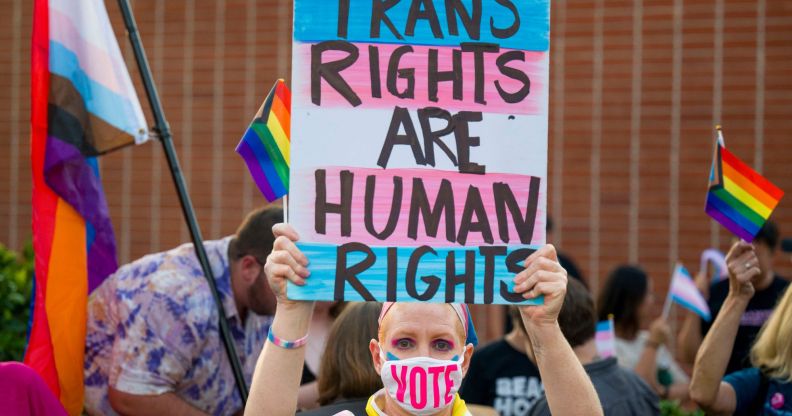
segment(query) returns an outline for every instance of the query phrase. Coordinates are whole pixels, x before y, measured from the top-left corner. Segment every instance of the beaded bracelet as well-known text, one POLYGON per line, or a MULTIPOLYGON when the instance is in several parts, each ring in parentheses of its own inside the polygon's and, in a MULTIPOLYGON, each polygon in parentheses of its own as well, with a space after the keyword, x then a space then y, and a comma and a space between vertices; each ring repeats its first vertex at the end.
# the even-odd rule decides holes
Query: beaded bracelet
POLYGON ((270 328, 268 334, 268 340, 275 345, 282 348, 289 349, 295 349, 300 347, 306 344, 308 338, 308 334, 301 338, 294 341, 290 341, 284 340, 278 337, 273 333, 272 328, 270 328))

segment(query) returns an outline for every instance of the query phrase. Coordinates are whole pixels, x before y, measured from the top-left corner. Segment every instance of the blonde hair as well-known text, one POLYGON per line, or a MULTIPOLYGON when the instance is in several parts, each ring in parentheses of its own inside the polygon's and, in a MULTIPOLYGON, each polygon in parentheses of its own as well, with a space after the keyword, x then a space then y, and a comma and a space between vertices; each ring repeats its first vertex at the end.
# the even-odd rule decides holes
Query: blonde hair
POLYGON ((751 363, 769 377, 792 383, 792 342, 789 341, 792 337, 792 291, 788 288, 768 320, 763 326, 751 351, 751 363))

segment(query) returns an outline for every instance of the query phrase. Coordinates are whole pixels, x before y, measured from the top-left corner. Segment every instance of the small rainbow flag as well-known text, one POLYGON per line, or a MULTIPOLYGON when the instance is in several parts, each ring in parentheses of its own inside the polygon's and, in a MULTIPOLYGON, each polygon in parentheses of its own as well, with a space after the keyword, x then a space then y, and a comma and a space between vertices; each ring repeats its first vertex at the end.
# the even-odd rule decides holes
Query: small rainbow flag
POLYGON ((257 186, 268 201, 272 202, 288 193, 289 186, 290 134, 290 121, 291 93, 283 80, 279 79, 275 84, 262 105, 236 148, 236 152, 242 156, 257 186))
POLYGON ((710 216, 734 234, 747 242, 752 242, 771 214, 784 194, 784 192, 739 159, 725 148, 721 128, 717 126, 718 140, 715 150, 705 211, 710 216))
MULTIPOLYGON (((692 311, 708 322, 711 320, 711 313, 708 305, 701 293, 697 288, 691 276, 685 267, 681 264, 677 262, 672 278, 669 290, 669 300, 674 302, 692 311)), ((663 315, 667 317, 667 306, 663 315)), ((666 305, 669 305, 668 300, 666 305)))
POLYGON ((615 328, 613 315, 609 315, 607 320, 596 323, 595 341, 598 354, 601 358, 608 358, 616 355, 615 337, 615 328))

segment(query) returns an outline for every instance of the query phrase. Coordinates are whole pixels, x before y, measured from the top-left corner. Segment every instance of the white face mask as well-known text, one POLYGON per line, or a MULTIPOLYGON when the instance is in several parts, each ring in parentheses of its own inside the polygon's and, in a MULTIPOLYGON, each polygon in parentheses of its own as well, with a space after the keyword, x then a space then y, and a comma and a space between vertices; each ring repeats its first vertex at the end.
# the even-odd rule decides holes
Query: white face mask
POLYGON ((419 415, 431 415, 451 405, 463 379, 462 366, 464 355, 460 356, 459 360, 440 360, 427 357, 416 357, 402 360, 394 359, 386 361, 383 353, 380 348, 380 357, 382 361, 381 378, 387 393, 402 408, 412 414, 419 415))

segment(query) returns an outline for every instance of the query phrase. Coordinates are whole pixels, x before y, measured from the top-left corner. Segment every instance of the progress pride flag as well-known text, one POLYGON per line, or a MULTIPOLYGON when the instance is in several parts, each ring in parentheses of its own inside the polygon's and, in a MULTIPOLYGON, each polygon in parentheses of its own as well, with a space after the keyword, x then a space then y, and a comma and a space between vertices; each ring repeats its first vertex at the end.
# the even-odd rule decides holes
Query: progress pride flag
POLYGON ((544 241, 547 163, 547 100, 549 29, 549 2, 497 0, 407 0, 388 2, 364 0, 296 0, 294 8, 292 143, 289 218, 302 237, 300 247, 309 254, 312 276, 305 287, 290 286, 288 293, 294 299, 464 302, 469 303, 518 303, 527 301, 510 291, 511 280, 525 258, 544 241))

